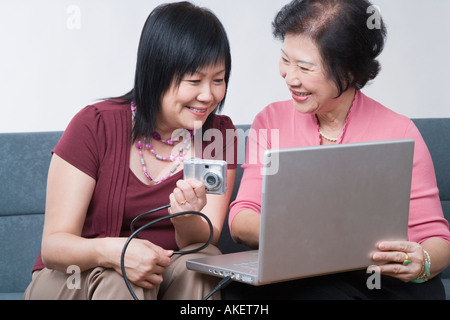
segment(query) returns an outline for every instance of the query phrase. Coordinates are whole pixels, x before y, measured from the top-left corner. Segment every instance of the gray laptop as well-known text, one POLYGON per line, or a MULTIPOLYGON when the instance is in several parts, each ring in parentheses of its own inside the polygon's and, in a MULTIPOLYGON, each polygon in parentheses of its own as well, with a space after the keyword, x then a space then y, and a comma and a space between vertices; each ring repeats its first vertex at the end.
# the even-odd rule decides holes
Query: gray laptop
POLYGON ((188 260, 186 264, 188 269, 222 277, 231 276, 233 280, 254 285, 258 285, 366 268, 374 263, 370 258, 380 240, 407 240, 407 234, 414 144, 413 140, 386 141, 286 149, 266 151, 263 179, 261 223, 259 249, 241 252, 188 260))

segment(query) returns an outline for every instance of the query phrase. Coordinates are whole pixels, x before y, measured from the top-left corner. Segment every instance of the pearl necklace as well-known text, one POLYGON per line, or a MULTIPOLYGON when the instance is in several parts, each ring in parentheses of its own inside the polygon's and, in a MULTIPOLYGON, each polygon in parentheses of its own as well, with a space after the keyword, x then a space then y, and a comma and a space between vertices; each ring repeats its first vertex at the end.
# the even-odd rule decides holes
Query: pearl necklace
POLYGON ((331 142, 337 142, 339 138, 331 138, 322 133, 320 129, 319 131, 320 135, 325 139, 331 142))
POLYGON ((320 129, 320 124, 318 116, 316 114, 316 119, 320 136, 324 139, 328 140, 328 141, 337 143, 341 137, 342 139, 344 135, 348 124, 349 118, 353 108, 353 104, 357 96, 357 94, 355 94, 353 98, 352 102, 347 112, 344 125, 342 129, 341 128, 341 133, 339 137, 337 138, 332 138, 324 134, 323 133, 320 129))
MULTIPOLYGON (((174 141, 178 141, 183 137, 183 145, 179 147, 178 152, 178 160, 176 155, 172 154, 168 157, 164 157, 160 155, 152 148, 152 144, 144 137, 145 149, 141 140, 137 141, 135 145, 138 150, 139 155, 143 173, 148 180, 157 184, 164 181, 170 177, 177 169, 184 160, 184 157, 191 146, 192 141, 193 131, 184 129, 182 129, 175 139, 162 140, 160 135, 156 131, 152 135, 153 139, 154 139, 168 145, 174 145, 174 141), (158 179, 153 179, 148 173, 146 164, 143 153, 145 150, 149 151, 157 160, 174 162, 175 164, 171 168, 168 173, 164 175, 158 179)), ((136 111, 136 106, 133 101, 131 104, 131 109, 133 118, 135 117, 136 111)))

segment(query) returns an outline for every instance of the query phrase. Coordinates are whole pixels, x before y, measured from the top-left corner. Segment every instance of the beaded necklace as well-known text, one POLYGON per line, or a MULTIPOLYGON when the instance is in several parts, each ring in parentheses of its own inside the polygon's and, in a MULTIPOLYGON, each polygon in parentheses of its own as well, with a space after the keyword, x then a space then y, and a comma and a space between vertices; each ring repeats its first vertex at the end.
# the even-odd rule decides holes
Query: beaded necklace
MULTIPOLYGON (((191 146, 192 141, 193 131, 185 129, 181 129, 177 135, 172 139, 163 140, 160 135, 156 132, 152 133, 152 138, 156 141, 172 146, 178 141, 182 138, 183 145, 178 148, 178 154, 172 154, 168 157, 160 156, 152 147, 151 142, 144 138, 144 143, 140 140, 137 141, 135 145, 138 150, 139 155, 143 173, 148 180, 157 184, 166 180, 173 174, 184 160, 184 157, 191 146), (162 161, 173 162, 174 164, 169 171, 169 172, 164 175, 158 179, 154 179, 148 174, 147 169, 146 163, 144 159, 144 151, 147 150, 151 154, 158 160, 162 161)), ((133 118, 135 117, 136 113, 136 104, 133 102, 131 102, 131 110, 133 118)))
POLYGON ((329 137, 322 133, 322 132, 319 128, 319 132, 322 137, 327 140, 331 142, 337 142, 339 138, 333 138, 329 137))

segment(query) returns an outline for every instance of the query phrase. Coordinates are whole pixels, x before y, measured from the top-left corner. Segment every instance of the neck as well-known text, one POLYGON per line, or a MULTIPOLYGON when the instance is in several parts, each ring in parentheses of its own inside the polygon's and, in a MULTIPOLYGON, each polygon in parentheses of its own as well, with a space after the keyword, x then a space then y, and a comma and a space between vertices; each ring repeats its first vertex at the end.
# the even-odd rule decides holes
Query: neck
POLYGON ((163 139, 170 139, 174 137, 172 136, 176 131, 176 128, 172 128, 168 126, 162 125, 161 126, 162 122, 157 120, 157 121, 155 122, 160 124, 155 126, 154 131, 155 132, 163 139))
POLYGON ((176 143, 181 141, 182 140, 186 143, 191 140, 193 135, 193 131, 185 129, 176 129, 169 133, 164 134, 166 135, 162 135, 157 131, 155 131, 152 136, 153 139, 171 145, 176 144, 176 143))
POLYGON ((344 127, 347 117, 349 111, 353 102, 356 93, 356 89, 349 89, 340 96, 336 101, 338 105, 323 113, 319 113, 316 115, 319 123, 319 127, 330 130, 330 131, 342 129, 344 127))
POLYGON ((164 140, 173 139, 174 137, 174 133, 176 133, 176 131, 175 130, 171 131, 165 131, 156 129, 154 132, 154 135, 160 137, 160 139, 164 140))

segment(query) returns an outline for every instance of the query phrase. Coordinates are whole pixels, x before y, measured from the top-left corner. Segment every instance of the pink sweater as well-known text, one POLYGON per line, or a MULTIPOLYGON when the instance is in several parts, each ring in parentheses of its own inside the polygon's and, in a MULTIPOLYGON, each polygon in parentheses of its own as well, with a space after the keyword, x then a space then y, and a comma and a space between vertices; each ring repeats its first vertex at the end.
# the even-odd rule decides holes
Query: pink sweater
MULTIPOLYGON (((356 95, 341 136, 338 143, 353 143, 358 142, 403 139, 415 139, 415 145, 411 194, 408 240, 420 243, 431 237, 440 237, 450 243, 449 225, 443 214, 436 182, 434 167, 427 147, 419 131, 411 120, 388 109, 358 91, 356 95)), ((237 197, 230 207, 229 222, 230 228, 235 215, 246 208, 261 213, 261 200, 262 178, 260 174, 261 162, 253 159, 260 159, 265 149, 321 145, 318 123, 315 115, 301 113, 295 110, 292 100, 270 104, 256 116, 252 126, 256 135, 249 135, 246 156, 246 163, 242 165, 244 172, 237 197), (279 139, 274 134, 272 142, 271 129, 279 129, 279 139)))

